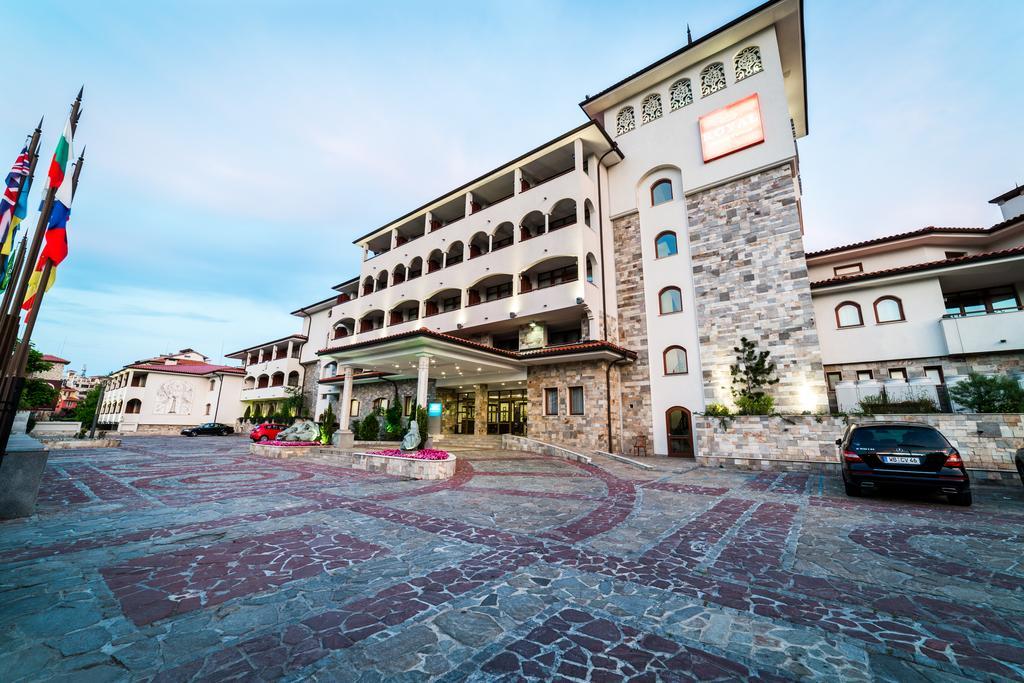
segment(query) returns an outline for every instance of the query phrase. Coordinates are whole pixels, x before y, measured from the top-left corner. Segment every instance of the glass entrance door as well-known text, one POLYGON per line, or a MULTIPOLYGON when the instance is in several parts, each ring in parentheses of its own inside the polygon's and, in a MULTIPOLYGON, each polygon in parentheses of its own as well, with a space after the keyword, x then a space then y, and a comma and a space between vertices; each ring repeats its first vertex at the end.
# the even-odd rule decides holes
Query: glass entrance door
POLYGON ((687 409, 680 407, 672 407, 666 413, 666 417, 668 441, 668 455, 679 457, 694 457, 691 427, 691 415, 687 409))
POLYGON ((527 409, 526 390, 512 390, 492 391, 488 393, 487 420, 487 434, 508 434, 525 435, 526 431, 527 409))
POLYGON ((475 426, 475 393, 469 392, 456 394, 456 409, 455 413, 456 419, 454 429, 454 434, 474 434, 475 426))

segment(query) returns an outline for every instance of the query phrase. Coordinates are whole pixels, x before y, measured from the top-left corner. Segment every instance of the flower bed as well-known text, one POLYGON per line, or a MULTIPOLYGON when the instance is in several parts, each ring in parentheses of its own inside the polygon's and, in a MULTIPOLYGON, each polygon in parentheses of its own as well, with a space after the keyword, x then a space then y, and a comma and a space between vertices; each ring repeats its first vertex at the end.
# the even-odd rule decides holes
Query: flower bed
POLYGON ((261 442, 262 445, 284 447, 318 446, 323 444, 316 441, 284 441, 273 440, 269 441, 261 442))
POLYGON ((381 450, 367 451, 372 455, 379 455, 383 456, 408 458, 420 460, 447 460, 451 455, 446 451, 435 449, 424 449, 416 451, 404 451, 397 449, 387 449, 381 450))

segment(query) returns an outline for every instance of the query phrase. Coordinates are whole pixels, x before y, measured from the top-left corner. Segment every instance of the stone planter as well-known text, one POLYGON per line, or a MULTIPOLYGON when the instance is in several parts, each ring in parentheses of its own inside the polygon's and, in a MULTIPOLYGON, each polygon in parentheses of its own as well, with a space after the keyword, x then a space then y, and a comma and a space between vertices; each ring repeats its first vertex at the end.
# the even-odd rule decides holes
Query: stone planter
POLYGON ((0 467, 0 519, 10 519, 31 516, 35 511, 37 497, 41 480, 46 467, 48 456, 48 450, 42 443, 26 435, 28 412, 23 411, 17 414, 10 439, 0 467))
POLYGON ((452 454, 445 460, 426 460, 396 456, 385 456, 358 452, 354 453, 333 449, 321 449, 320 454, 331 456, 332 464, 366 471, 419 480, 443 480, 451 478, 455 473, 456 457, 452 454))
POLYGON ((45 442, 46 447, 52 450, 77 449, 85 449, 116 448, 120 446, 122 440, 114 438, 98 438, 94 439, 81 439, 51 440, 45 442))

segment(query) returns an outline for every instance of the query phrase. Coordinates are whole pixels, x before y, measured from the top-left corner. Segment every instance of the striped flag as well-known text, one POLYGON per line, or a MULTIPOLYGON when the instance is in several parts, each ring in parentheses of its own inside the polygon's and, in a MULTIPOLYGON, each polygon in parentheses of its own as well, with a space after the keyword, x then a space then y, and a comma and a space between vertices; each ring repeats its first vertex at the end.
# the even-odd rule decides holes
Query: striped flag
POLYGON ((55 268, 67 257, 68 251, 66 230, 70 213, 73 193, 72 184, 72 174, 69 167, 69 161, 73 156, 73 136, 70 118, 66 124, 63 134, 57 145, 47 176, 47 188, 56 187, 55 197, 45 236, 45 243, 29 282, 25 300, 22 306, 23 310, 30 310, 41 283, 42 273, 46 261, 51 261, 54 265, 44 289, 48 291, 55 281, 55 268))
POLYGON ((28 150, 25 146, 18 157, 6 179, 3 194, 0 198, 0 251, 0 271, 6 270, 6 265, 11 254, 18 225, 25 216, 30 182, 28 176, 30 165, 28 150), (19 206, 22 210, 20 217, 18 212, 19 206))

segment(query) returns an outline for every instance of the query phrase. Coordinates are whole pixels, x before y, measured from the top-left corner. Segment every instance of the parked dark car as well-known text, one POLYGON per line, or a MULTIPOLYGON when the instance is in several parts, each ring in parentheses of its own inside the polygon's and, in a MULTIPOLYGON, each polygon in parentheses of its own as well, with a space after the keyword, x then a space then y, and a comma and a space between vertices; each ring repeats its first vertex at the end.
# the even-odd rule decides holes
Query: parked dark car
POLYGON ((265 422, 253 428, 250 433, 251 440, 255 442, 275 440, 280 432, 288 428, 284 425, 280 424, 265 422))
POLYGON ((190 437, 201 436, 227 436, 233 434, 234 430, 231 426, 219 423, 206 423, 195 427, 186 428, 181 431, 182 435, 190 437))
POLYGON ((1022 485, 1024 485, 1024 448, 1020 448, 1022 449, 1018 449, 1015 455, 1014 461, 1018 474, 1021 480, 1022 485))
POLYGON ((847 495, 858 496, 864 491, 888 486, 894 489, 934 489, 946 494, 950 502, 964 506, 972 504, 970 481, 959 452, 938 430, 927 424, 908 422, 868 422, 847 426, 843 436, 835 442, 841 452, 843 481, 847 495))

